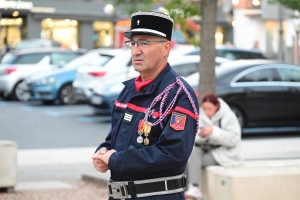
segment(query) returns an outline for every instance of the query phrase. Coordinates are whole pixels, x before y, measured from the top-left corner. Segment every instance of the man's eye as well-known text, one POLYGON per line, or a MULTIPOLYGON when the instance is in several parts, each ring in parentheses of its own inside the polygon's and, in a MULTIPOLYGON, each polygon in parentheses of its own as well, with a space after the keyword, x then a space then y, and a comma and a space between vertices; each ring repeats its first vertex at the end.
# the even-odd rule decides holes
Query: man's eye
POLYGON ((141 45, 145 46, 149 44, 148 43, 147 41, 140 41, 141 45))

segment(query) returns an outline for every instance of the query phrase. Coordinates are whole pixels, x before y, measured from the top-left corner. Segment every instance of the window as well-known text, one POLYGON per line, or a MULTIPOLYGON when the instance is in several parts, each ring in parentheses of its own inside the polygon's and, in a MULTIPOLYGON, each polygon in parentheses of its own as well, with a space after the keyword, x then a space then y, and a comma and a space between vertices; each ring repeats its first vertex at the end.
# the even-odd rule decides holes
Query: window
POLYGON ((278 68, 276 69, 281 79, 281 81, 290 82, 300 82, 300 70, 291 69, 285 68, 278 68))
POLYGON ((48 55, 47 53, 32 53, 30 54, 26 54, 20 55, 14 60, 12 64, 35 64, 41 61, 44 57, 48 55))
POLYGON ((175 72, 176 71, 178 75, 185 77, 192 74, 193 73, 197 72, 198 70, 198 63, 188 63, 190 64, 174 65, 171 67, 173 68, 175 72))
POLYGON ((78 57, 79 55, 76 54, 71 52, 70 53, 54 52, 51 55, 51 64, 61 66, 65 65, 65 64, 74 59, 78 57))
POLYGON ((257 70, 249 73, 240 78, 237 82, 261 82, 276 81, 277 79, 274 74, 272 69, 260 69, 262 70, 257 70))
POLYGON ((100 57, 99 57, 96 59, 95 59, 88 63, 88 65, 93 66, 98 66, 102 67, 106 65, 104 64, 107 64, 113 57, 114 56, 106 55, 100 55, 100 57))

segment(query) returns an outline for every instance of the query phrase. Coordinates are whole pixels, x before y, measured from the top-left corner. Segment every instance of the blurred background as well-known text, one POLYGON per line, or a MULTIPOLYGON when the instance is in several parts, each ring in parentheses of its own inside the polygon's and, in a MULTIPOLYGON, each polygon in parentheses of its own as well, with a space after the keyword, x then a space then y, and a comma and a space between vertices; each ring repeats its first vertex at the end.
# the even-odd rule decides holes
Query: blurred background
MULTIPOLYGON (((79 195, 90 195, 90 199, 100 196, 107 200, 107 196, 104 184, 88 185, 85 180, 108 180, 109 174, 100 175, 93 168, 90 158, 99 144, 104 140, 110 129, 111 124, 110 117, 114 102, 123 88, 122 82, 138 76, 132 65, 130 50, 125 48, 123 33, 130 30, 130 13, 137 10, 154 10, 171 15, 175 21, 172 36, 172 48, 169 58, 169 62, 176 72, 190 84, 200 99, 203 87, 223 98, 237 115, 242 129, 243 155, 246 161, 266 161, 275 160, 285 162, 299 167, 300 149, 300 7, 299 1, 287 0, 186 0, 133 0, 129 1, 115 0, 111 1, 101 0, 0 0, 0 192, 12 188, 21 193, 0 193, 0 199, 12 198, 21 199, 17 195, 22 194, 24 199, 31 199, 35 195, 40 199, 63 199, 72 199, 73 189, 84 190, 79 195), (200 82, 210 75, 201 73, 204 68, 210 69, 216 81, 211 84, 200 82), (207 39, 205 29, 214 31, 214 37, 207 39), (213 45, 214 51, 210 53, 205 44, 213 45), (203 9, 208 9, 212 17, 206 15, 203 9), (57 198, 53 198, 52 190, 59 194, 57 198), (213 3, 213 7, 206 6, 205 2, 213 3), (50 196, 42 197, 47 190, 50 196), (43 191, 40 195, 35 191, 43 191), (12 149, 5 149, 8 145, 12 149)), ((296 197, 287 199, 300 199, 296 197)))

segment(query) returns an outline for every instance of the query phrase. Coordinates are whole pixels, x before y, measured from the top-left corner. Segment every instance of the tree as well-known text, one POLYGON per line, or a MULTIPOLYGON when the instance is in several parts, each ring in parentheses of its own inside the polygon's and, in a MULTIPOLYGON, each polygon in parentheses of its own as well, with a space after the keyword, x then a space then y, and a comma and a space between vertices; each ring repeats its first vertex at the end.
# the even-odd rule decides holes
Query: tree
POLYGON ((300 0, 269 0, 270 3, 280 3, 285 6, 292 9, 297 10, 300 12, 300 0))
POLYGON ((216 57, 215 42, 216 21, 217 13, 217 4, 218 0, 201 0, 201 5, 200 3, 202 17, 200 35, 201 35, 200 48, 201 48, 200 55, 201 59, 199 65, 200 78, 199 83, 199 92, 198 101, 200 102, 203 96, 207 93, 215 93, 216 89, 215 90, 216 85, 215 70, 215 55, 216 57))

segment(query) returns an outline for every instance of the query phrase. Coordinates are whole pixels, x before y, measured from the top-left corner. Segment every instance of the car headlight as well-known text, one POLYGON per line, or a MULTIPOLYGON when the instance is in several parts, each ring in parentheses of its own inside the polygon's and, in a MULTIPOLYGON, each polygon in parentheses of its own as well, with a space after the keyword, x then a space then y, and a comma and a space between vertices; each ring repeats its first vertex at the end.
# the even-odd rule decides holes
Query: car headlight
POLYGON ((49 78, 44 78, 36 81, 35 84, 38 85, 49 85, 55 83, 56 79, 53 77, 47 77, 49 78))

